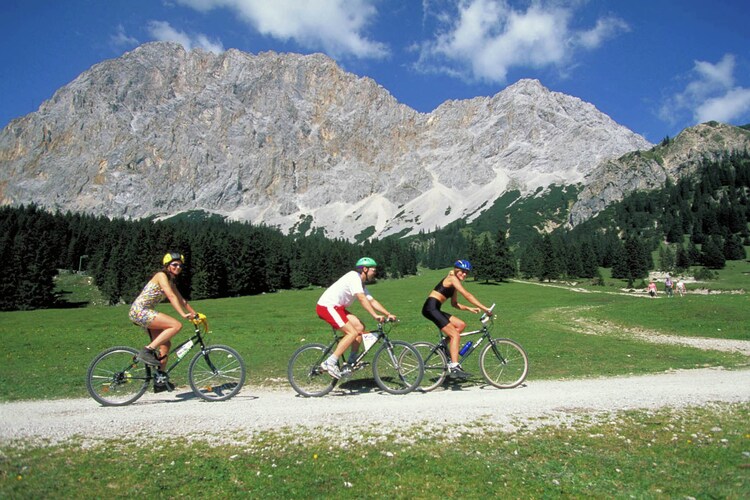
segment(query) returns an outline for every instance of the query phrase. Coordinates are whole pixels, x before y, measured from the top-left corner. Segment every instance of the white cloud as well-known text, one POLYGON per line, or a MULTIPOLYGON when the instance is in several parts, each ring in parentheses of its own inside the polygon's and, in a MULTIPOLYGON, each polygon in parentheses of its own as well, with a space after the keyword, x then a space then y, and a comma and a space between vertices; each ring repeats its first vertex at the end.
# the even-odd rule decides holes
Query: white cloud
POLYGON ((118 50, 129 48, 136 46, 140 43, 137 39, 126 34, 125 29, 122 25, 118 25, 115 34, 110 36, 110 42, 113 47, 118 50))
POLYGON ((597 20, 596 26, 592 30, 580 32, 577 37, 581 45, 587 49, 594 49, 600 47, 605 40, 612 38, 622 32, 626 32, 630 31, 629 26, 622 20, 618 18, 609 17, 597 20))
POLYGON ((730 123, 748 116, 750 113, 750 89, 744 88, 735 88, 720 96, 708 99, 697 107, 694 114, 698 123, 714 120, 725 123, 730 123))
POLYGON ((734 74, 735 66, 735 57, 731 54, 725 54, 720 61, 714 64, 704 61, 695 61, 691 81, 685 86, 684 90, 667 99, 659 111, 660 118, 672 124, 676 124, 686 119, 686 115, 690 115, 694 124, 715 120, 720 122, 729 123, 739 120, 747 120, 750 114, 750 89, 736 86, 734 74))
POLYGON ((239 18, 263 35, 286 41, 293 40, 305 48, 324 51, 332 57, 382 58, 388 55, 388 49, 385 44, 368 39, 363 33, 367 25, 377 14, 376 8, 366 0, 177 0, 179 4, 204 12, 217 8, 226 8, 235 12, 239 18))
MULTIPOLYGON (((562 69, 580 49, 590 50, 597 48, 607 39, 629 29, 624 21, 611 17, 598 20, 595 27, 586 31, 576 31, 569 26, 574 13, 573 8, 563 8, 534 1, 525 11, 512 9, 505 0, 461 0, 456 4, 457 12, 454 16, 441 11, 433 14, 443 24, 443 28, 432 41, 423 44, 418 67, 423 70, 436 71, 458 76, 468 80, 480 80, 505 84, 508 71, 514 67, 542 68, 550 66, 562 69)), ((431 8, 424 2, 424 8, 431 8)))
POLYGON ((171 26, 168 22, 160 21, 150 21, 148 24, 148 30, 149 34, 159 41, 168 41, 180 43, 187 50, 194 48, 200 48, 210 52, 219 53, 224 52, 224 47, 220 41, 213 41, 203 34, 190 35, 182 31, 177 30, 171 26))

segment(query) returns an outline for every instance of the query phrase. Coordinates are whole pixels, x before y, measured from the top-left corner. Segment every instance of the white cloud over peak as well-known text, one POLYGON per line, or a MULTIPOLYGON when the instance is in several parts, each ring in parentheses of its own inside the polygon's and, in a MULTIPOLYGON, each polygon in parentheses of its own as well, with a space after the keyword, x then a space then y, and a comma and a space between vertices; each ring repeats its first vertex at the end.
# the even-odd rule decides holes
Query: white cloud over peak
POLYGON ((695 61, 692 73, 692 78, 682 91, 667 99, 659 111, 659 115, 664 121, 674 124, 679 123, 685 114, 690 114, 692 119, 691 125, 713 120, 726 123, 730 123, 739 120, 746 120, 750 118, 750 88, 746 88, 735 86, 735 57, 731 54, 725 54, 720 61, 714 64, 704 61, 695 61))
MULTIPOLYGON (((434 39, 422 45, 420 57, 417 67, 423 70, 441 72, 471 80, 505 83, 509 70, 515 67, 528 67, 535 68, 554 67, 561 68, 570 62, 577 51, 596 49, 604 41, 630 29, 624 21, 612 17, 599 19, 595 27, 584 31, 572 29, 570 25, 575 10, 533 1, 526 11, 513 9, 505 0, 461 0, 455 5, 457 10, 456 16, 437 11, 432 14, 442 24, 441 29, 434 39)), ((432 8, 427 4, 423 4, 425 9, 432 8)))
POLYGON ((149 21, 147 28, 150 35, 159 41, 168 41, 180 43, 186 50, 190 50, 194 48, 200 48, 215 53, 220 53, 224 51, 223 44, 219 41, 210 40, 205 34, 197 34, 191 35, 173 28, 168 22, 162 21, 149 21))
POLYGON ((115 49, 120 50, 124 48, 129 48, 138 45, 139 41, 135 38, 126 34, 124 26, 120 24, 117 26, 115 34, 110 36, 110 43, 115 49))
POLYGON ((746 88, 734 88, 719 96, 707 99, 696 108, 694 114, 697 123, 701 123, 713 120, 725 123, 731 123, 744 118, 745 121, 750 114, 750 89, 746 88))
POLYGON ((372 3, 362 0, 176 0, 180 4, 204 12, 217 8, 225 8, 234 11, 240 19, 263 35, 286 41, 292 40, 306 48, 314 50, 322 50, 332 57, 383 58, 390 52, 385 44, 368 39, 363 33, 366 27, 378 13, 372 3))

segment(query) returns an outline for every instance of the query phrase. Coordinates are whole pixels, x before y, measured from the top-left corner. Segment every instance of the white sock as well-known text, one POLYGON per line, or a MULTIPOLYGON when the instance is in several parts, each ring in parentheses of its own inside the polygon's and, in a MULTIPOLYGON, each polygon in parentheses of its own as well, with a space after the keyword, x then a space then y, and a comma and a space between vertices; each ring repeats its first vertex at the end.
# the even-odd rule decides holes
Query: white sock
POLYGON ((329 364, 333 365, 337 365, 338 359, 339 359, 338 356, 332 355, 325 361, 329 364))

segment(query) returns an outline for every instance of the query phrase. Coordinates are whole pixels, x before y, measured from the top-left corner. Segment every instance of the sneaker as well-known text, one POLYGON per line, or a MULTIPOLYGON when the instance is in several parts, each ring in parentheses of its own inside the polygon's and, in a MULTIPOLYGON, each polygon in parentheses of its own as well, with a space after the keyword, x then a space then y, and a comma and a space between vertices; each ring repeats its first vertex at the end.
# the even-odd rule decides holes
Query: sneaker
POLYGON ((321 370, 325 371, 332 377, 336 379, 341 379, 341 373, 338 367, 335 363, 331 363, 330 361, 326 360, 320 366, 321 370))
POLYGON ((175 385, 170 382, 165 382, 167 383, 155 383, 154 386, 154 393, 159 393, 167 391, 171 392, 171 391, 175 390, 175 385))
POLYGON ((464 371, 460 364, 453 367, 451 367, 449 371, 449 377, 463 380, 467 379, 471 376, 468 372, 464 371))
POLYGON ((144 347, 138 354, 136 358, 146 364, 154 366, 160 366, 160 362, 157 357, 155 350, 147 347, 144 347))

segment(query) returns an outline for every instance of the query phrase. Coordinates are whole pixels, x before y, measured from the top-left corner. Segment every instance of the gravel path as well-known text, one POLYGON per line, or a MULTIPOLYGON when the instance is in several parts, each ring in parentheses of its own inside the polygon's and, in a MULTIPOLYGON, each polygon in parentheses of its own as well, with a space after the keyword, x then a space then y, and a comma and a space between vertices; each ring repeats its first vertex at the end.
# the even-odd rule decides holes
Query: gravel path
POLYGON ((406 429, 407 440, 445 430, 444 424, 452 424, 450 432, 456 436, 485 427, 508 431, 549 423, 569 422, 583 416, 628 409, 651 409, 664 406, 675 407, 701 405, 711 402, 750 402, 750 370, 694 369, 652 375, 560 381, 534 381, 513 390, 500 390, 479 385, 458 385, 428 393, 415 393, 399 396, 383 393, 367 380, 353 381, 354 387, 338 390, 322 398, 307 399, 296 396, 291 388, 271 390, 253 387, 252 379, 236 398, 225 402, 206 402, 196 399, 187 387, 180 387, 173 393, 147 394, 135 404, 125 407, 102 407, 90 399, 61 400, 7 403, 0 405, 0 443, 19 442, 61 442, 78 435, 84 444, 107 438, 130 436, 144 438, 157 432, 156 421, 168 422, 166 431, 158 431, 160 435, 177 436, 223 442, 250 443, 255 433, 272 430, 294 433, 302 438, 306 435, 327 435, 343 442, 362 439, 362 434, 383 435, 406 429), (354 424, 342 431, 339 426, 342 421, 354 424))

